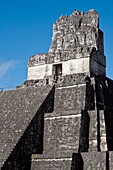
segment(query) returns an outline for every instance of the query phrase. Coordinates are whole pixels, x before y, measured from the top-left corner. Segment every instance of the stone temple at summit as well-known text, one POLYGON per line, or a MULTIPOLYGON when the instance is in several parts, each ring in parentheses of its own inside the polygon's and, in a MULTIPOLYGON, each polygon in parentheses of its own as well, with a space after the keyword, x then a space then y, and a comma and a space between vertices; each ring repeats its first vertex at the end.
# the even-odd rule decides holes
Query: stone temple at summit
POLYGON ((106 58, 104 54, 104 35, 99 26, 99 14, 93 9, 85 13, 76 10, 69 16, 61 16, 53 25, 53 32, 52 41, 48 53, 40 54, 30 57, 28 64, 28 79, 20 86, 19 86, 14 90, 4 91, 0 91, 0 169, 3 170, 113 170, 113 82, 110 78, 106 77, 106 58))

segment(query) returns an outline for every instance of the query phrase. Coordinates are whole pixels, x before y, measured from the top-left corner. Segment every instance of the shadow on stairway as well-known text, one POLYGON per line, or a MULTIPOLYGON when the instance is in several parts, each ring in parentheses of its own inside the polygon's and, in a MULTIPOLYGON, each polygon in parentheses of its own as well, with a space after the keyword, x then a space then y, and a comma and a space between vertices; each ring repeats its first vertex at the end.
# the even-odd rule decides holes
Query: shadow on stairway
MULTIPOLYGON (((37 112, 32 120, 29 124, 25 131, 24 130, 23 134, 19 140, 18 143, 15 143, 15 147, 14 148, 9 156, 1 169, 2 170, 30 170, 31 168, 31 158, 32 154, 42 154, 43 152, 43 142, 44 124, 44 113, 51 112, 53 112, 54 102, 54 87, 49 93, 44 101, 37 112)), ((18 123, 17 121, 16 123, 18 123)), ((11 145, 10 143, 9 145, 11 145)))
POLYGON ((83 170, 84 168, 84 164, 83 159, 81 153, 73 153, 72 157, 72 161, 71 170, 83 170))

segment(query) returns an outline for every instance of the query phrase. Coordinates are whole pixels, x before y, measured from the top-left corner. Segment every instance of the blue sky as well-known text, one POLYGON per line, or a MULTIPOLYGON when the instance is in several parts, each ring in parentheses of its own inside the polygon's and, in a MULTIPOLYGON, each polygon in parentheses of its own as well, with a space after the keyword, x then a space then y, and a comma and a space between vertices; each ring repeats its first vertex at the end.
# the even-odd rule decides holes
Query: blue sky
POLYGON ((113 0, 55 0, 0 0, 0 87, 13 87, 22 84, 27 78, 27 65, 29 57, 35 54, 39 53, 43 53, 48 51, 51 42, 52 30, 52 24, 62 15, 69 15, 76 9, 85 12, 92 8, 97 10, 100 16, 100 28, 104 31, 104 35, 105 53, 107 60, 107 76, 113 79, 113 20, 113 0))

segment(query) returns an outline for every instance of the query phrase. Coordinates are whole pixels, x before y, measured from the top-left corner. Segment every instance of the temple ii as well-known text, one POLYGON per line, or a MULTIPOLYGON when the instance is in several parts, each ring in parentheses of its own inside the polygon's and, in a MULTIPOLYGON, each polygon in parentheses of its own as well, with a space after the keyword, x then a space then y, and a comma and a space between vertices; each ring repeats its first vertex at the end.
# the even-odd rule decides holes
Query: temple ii
POLYGON ((48 53, 38 54, 29 58, 28 65, 28 76, 25 82, 14 90, 0 92, 0 166, 1 170, 93 170, 108 170, 113 169, 113 88, 113 82, 110 78, 106 77, 106 58, 104 54, 104 35, 102 31, 99 27, 99 14, 94 10, 92 9, 85 13, 76 10, 69 16, 61 16, 53 25, 53 32, 51 44, 48 53))

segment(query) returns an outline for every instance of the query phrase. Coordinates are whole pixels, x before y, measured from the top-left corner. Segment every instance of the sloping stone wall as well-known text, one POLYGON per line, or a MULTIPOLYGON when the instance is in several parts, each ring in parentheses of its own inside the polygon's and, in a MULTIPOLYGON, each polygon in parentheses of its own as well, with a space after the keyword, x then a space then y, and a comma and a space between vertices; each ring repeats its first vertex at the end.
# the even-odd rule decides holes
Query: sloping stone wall
POLYGON ((64 111, 69 110, 67 111, 75 110, 76 113, 77 111, 85 108, 85 104, 86 90, 86 85, 84 84, 80 84, 82 85, 76 85, 64 87, 60 87, 56 88, 55 95, 56 93, 55 98, 55 110, 57 111, 61 110, 59 111, 64 111))
POLYGON ((23 160, 21 158, 28 160, 25 157, 31 158, 29 156, 33 153, 42 153, 43 147, 43 139, 44 113, 53 111, 53 95, 54 93, 50 86, 46 87, 46 88, 42 87, 38 88, 25 88, 12 91, 0 92, 2 93, 0 109, 1 110, 0 119, 0 157, 1 167, 4 163, 4 165, 2 169, 7 170, 13 169, 17 165, 18 168, 22 166, 21 164, 23 160))

